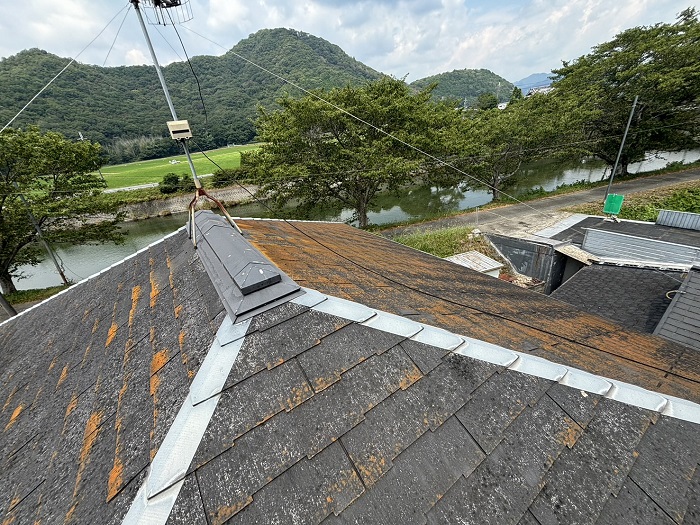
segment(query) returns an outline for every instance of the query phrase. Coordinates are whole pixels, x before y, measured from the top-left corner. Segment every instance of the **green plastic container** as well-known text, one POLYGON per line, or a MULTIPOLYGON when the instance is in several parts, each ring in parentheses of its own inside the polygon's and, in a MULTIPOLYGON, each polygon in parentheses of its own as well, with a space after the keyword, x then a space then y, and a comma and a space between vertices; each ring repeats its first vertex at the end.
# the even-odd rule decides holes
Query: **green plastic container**
POLYGON ((609 194, 606 199, 604 206, 603 212, 606 214, 610 214, 615 215, 619 214, 624 200, 624 195, 613 194, 609 194))

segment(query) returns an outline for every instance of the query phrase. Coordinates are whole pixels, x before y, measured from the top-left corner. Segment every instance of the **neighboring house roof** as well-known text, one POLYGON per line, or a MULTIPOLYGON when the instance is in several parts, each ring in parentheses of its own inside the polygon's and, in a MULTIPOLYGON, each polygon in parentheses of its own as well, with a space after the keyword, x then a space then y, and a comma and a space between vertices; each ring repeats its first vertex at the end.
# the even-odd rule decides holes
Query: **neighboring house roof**
POLYGON ((653 333, 671 301, 666 295, 669 291, 676 290, 681 285, 684 273, 680 271, 664 271, 653 269, 601 264, 582 268, 549 296, 578 307, 586 311, 612 320, 627 328, 649 333, 653 333))
POLYGON ((658 325, 654 333, 665 338, 688 345, 700 351, 700 267, 696 266, 689 271, 685 280, 673 297, 672 301, 658 325))
MULTIPOLYGON (((0 518, 5 523, 329 523, 697 523, 700 517, 700 406, 474 340, 472 330, 465 337, 308 290, 300 290, 257 253, 238 244, 238 234, 209 212, 197 214, 197 251, 182 230, 125 261, 0 325, 0 518)), ((339 239, 370 258, 384 254, 375 267, 395 278, 388 268, 398 265, 415 279, 421 269, 427 274, 413 285, 447 293, 448 282, 463 294, 460 278, 472 277, 472 292, 507 293, 496 280, 417 253, 348 227, 307 223, 250 222, 242 225, 258 242, 291 262, 308 249, 312 257, 336 247, 339 239), (284 236, 287 227, 299 235, 284 236)), ((566 306, 523 290, 510 296, 520 308, 531 298, 533 312, 545 313, 545 303, 566 306)), ((578 313, 591 342, 606 334, 590 315, 578 313)), ((357 286, 387 297, 377 273, 367 270, 374 280, 359 279, 357 286)), ((503 310, 497 323, 504 332, 528 326, 509 319, 515 310, 503 310)), ((435 318, 466 313, 460 307, 448 312, 436 296, 435 318)), ((699 368, 681 352, 673 363, 697 374, 699 368)), ((317 260, 317 280, 334 278, 325 261, 317 260)), ((618 328, 618 343, 647 341, 618 328)), ((628 367, 627 381, 644 380, 644 371, 628 367)), ((557 323, 545 322, 539 330, 562 329, 557 323)), ((566 345, 561 333, 550 340, 551 345, 566 345)), ((495 321, 495 312, 482 313, 482 322, 495 321)))
POLYGON ((700 402, 700 354, 682 345, 650 335, 625 330, 617 324, 532 291, 523 289, 346 225, 326 223, 242 220, 238 222, 255 246, 300 285, 475 338, 624 381, 634 378, 634 384, 700 402))
POLYGON ((475 250, 472 250, 467 252, 456 254, 444 259, 449 261, 482 273, 487 273, 500 270, 504 265, 498 261, 491 258, 475 250))
POLYGON ((656 224, 647 222, 626 220, 612 221, 603 217, 587 216, 575 224, 551 236, 551 238, 564 241, 570 241, 580 246, 584 239, 585 229, 593 229, 623 234, 688 246, 700 247, 700 231, 656 224))

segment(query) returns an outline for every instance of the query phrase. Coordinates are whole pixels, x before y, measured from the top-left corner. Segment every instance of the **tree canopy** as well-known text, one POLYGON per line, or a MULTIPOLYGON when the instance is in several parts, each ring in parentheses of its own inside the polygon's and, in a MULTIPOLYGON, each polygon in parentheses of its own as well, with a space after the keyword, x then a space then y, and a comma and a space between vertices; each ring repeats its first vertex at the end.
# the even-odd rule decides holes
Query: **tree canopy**
POLYGON ((9 128, 0 134, 0 283, 3 293, 15 292, 13 278, 22 277, 17 273, 20 266, 37 264, 44 256, 39 244, 33 220, 39 225, 47 242, 70 242, 74 244, 96 243, 122 240, 116 224, 123 218, 114 207, 95 197, 106 185, 101 178, 93 173, 101 164, 101 147, 89 141, 70 142, 58 133, 50 132, 43 133, 37 128, 22 130, 9 128))
POLYGON ((245 159, 245 163, 253 167, 264 196, 271 198, 278 208, 290 202, 296 203, 299 209, 309 208, 322 203, 339 202, 354 210, 360 226, 368 225, 367 213, 373 197, 382 189, 391 190, 425 176, 430 160, 415 149, 438 153, 442 142, 440 135, 456 114, 454 108, 431 101, 431 88, 415 93, 401 80, 386 77, 362 86, 320 91, 300 99, 285 98, 279 101, 282 110, 272 111, 262 108, 257 122, 258 136, 263 145, 245 159))
POLYGON ((629 164, 643 159, 646 153, 661 150, 678 150, 697 147, 700 136, 700 24, 695 9, 689 8, 680 14, 675 23, 633 28, 622 32, 610 41, 594 47, 592 52, 571 62, 564 62, 562 67, 555 70, 554 97, 566 100, 576 116, 575 124, 586 143, 580 150, 599 157, 612 166, 616 158, 635 95, 640 99, 633 118, 629 137, 621 157, 620 170, 624 175, 629 164))

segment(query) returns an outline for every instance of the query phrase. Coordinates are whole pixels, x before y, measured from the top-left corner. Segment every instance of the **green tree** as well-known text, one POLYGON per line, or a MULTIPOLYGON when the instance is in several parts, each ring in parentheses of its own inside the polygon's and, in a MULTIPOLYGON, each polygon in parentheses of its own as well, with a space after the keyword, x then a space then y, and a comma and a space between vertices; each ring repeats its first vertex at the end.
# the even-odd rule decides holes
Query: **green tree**
POLYGON ((621 157, 619 172, 625 175, 629 164, 643 159, 646 153, 661 150, 677 150, 698 147, 700 118, 700 25, 696 11, 690 8, 680 14, 676 23, 633 28, 620 33, 612 40, 594 47, 592 52, 571 62, 564 62, 562 67, 553 71, 558 77, 552 86, 556 89, 552 96, 567 100, 577 116, 575 125, 588 142, 582 152, 598 156, 612 167, 618 151, 635 95, 639 98, 626 145, 621 157))
POLYGON ((463 119, 454 129, 455 137, 452 142, 459 145, 459 152, 454 164, 473 177, 462 180, 463 187, 488 187, 492 194, 494 200, 498 200, 505 185, 517 175, 522 164, 538 158, 552 156, 558 145, 571 140, 568 112, 562 116, 562 106, 546 95, 535 95, 516 104, 509 104, 504 110, 494 109, 467 113, 468 117, 463 119))
POLYGON ((492 109, 497 108, 499 101, 495 94, 491 93, 482 93, 478 98, 476 104, 476 108, 480 110, 488 110, 492 109))
POLYGON ((392 190, 428 175, 429 160, 407 144, 433 152, 439 151, 441 129, 458 113, 451 107, 430 101, 432 87, 414 94, 402 80, 386 77, 363 86, 321 91, 297 100, 287 97, 279 101, 282 110, 270 111, 261 108, 257 122, 258 136, 263 145, 259 150, 246 156, 246 164, 253 167, 261 193, 279 207, 293 201, 300 211, 322 204, 340 203, 353 209, 361 228, 368 224, 367 214, 374 196, 382 189, 392 190))
POLYGON ((509 102, 512 103, 518 102, 524 98, 523 95, 522 91, 519 87, 515 86, 511 94, 509 102))
POLYGON ((105 187, 105 182, 93 172, 101 165, 100 145, 88 141, 70 142, 60 134, 51 132, 43 133, 37 128, 22 130, 9 128, 0 134, 0 285, 4 294, 16 291, 13 278, 22 277, 17 273, 20 266, 37 264, 45 256, 37 242, 37 235, 29 215, 31 213, 42 230, 46 242, 68 242, 76 244, 98 243, 121 240, 118 224, 124 217, 115 211, 116 205, 92 198, 105 187))

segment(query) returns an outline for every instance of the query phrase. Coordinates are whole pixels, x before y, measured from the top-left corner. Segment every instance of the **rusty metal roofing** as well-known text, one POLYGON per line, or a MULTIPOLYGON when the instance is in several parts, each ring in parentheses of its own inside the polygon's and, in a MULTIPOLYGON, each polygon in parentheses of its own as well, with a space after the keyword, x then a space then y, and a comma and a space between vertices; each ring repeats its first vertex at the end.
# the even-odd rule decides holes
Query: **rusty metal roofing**
MULTIPOLYGON (((312 291, 237 322, 230 318, 208 273, 183 231, 97 277, 0 326, 0 519, 2 523, 373 523, 697 523, 700 516, 700 429, 697 404, 638 388, 635 374, 609 380, 538 358, 533 351, 488 345, 473 330, 456 333, 409 320, 421 313, 405 305, 402 317, 312 291), (194 429, 190 421, 209 419, 204 431, 194 429), (50 316, 54 323, 48 331, 40 321, 50 316), (191 414, 198 405, 208 413, 191 414)), ((349 243, 359 240, 338 229, 349 243)))

